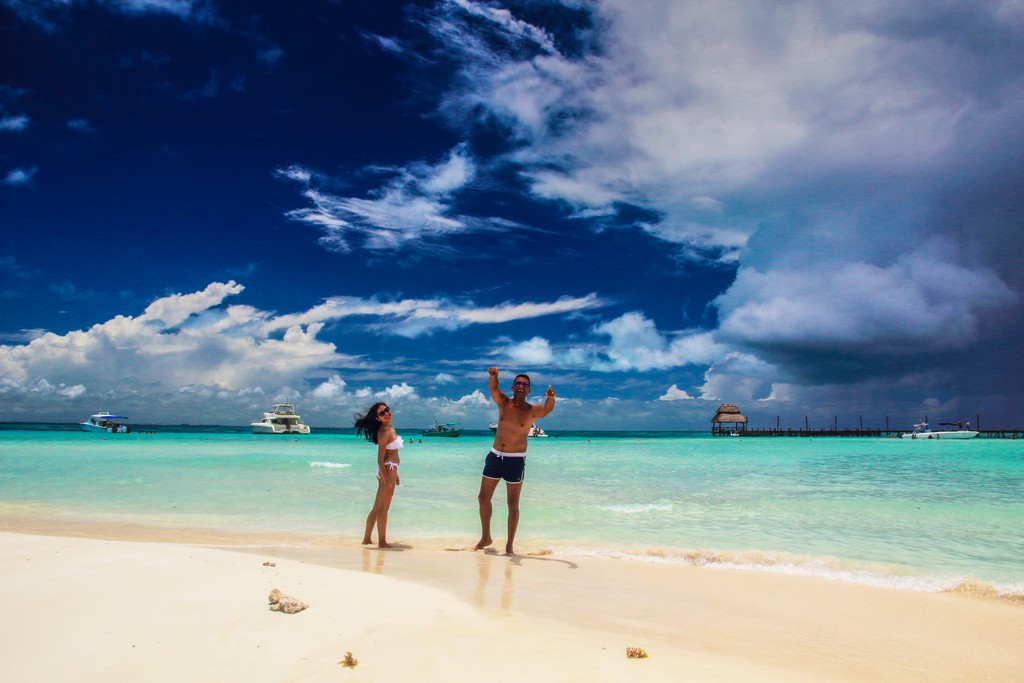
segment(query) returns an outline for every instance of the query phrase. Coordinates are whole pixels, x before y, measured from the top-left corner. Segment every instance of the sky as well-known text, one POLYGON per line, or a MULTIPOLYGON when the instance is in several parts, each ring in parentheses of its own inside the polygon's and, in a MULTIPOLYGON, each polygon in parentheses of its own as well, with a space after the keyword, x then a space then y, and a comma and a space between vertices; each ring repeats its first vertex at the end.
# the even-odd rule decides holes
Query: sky
POLYGON ((989 429, 1024 426, 1024 268, 1024 2, 1013 0, 700 2, 696 0, 481 0, 248 2, 244 0, 0 0, 0 387, 5 421, 81 421, 103 408, 139 423, 247 425, 276 402, 290 401, 311 427, 347 427, 377 399, 390 403, 399 429, 452 420, 480 430, 497 416, 487 388, 487 367, 498 367, 504 390, 519 371, 531 374, 533 403, 552 385, 559 401, 542 426, 557 430, 707 430, 719 404, 736 403, 754 427, 911 427, 916 420, 969 420, 989 429))

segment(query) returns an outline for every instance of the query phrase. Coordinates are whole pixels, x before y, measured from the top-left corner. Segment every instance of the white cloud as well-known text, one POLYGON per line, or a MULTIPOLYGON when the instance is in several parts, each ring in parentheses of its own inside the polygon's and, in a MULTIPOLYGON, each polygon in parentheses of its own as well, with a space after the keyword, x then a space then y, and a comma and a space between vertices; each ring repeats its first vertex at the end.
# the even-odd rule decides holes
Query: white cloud
POLYGON ((77 398, 86 392, 86 388, 82 385, 78 384, 71 387, 61 385, 58 391, 59 394, 72 399, 77 398))
POLYGON ((652 321, 638 312, 630 312, 612 320, 595 325, 592 330, 595 340, 584 343, 573 342, 556 345, 549 340, 539 336, 523 341, 508 340, 495 354, 517 364, 594 370, 598 372, 643 371, 695 365, 708 365, 727 354, 728 348, 716 341, 714 332, 697 331, 669 334, 660 332, 652 321))
POLYGON ((464 144, 451 150, 447 158, 434 165, 417 161, 405 168, 379 168, 371 170, 391 177, 383 186, 369 193, 369 197, 347 197, 334 195, 317 188, 318 176, 298 165, 279 170, 277 175, 305 184, 304 196, 312 203, 311 207, 287 212, 290 218, 319 227, 324 234, 320 242, 329 248, 340 251, 349 251, 354 238, 360 239, 365 248, 374 251, 392 251, 408 244, 415 246, 425 239, 471 231, 489 229, 488 222, 477 218, 457 215, 453 210, 452 197, 474 179, 476 168, 464 144))
MULTIPOLYGON (((88 394, 87 388, 81 384, 69 385, 61 383, 55 385, 43 378, 39 378, 32 382, 25 383, 6 377, 0 377, 0 396, 16 399, 19 409, 23 409, 25 404, 44 404, 53 405, 56 398, 58 406, 63 402, 58 399, 65 399, 69 402, 88 394)), ((11 414, 13 416, 24 410, 16 410, 11 414)), ((29 419, 38 419, 38 415, 34 418, 30 416, 29 419)))
MULTIPOLYGON (((124 401, 152 412, 154 406, 192 421, 236 423, 243 414, 251 419, 265 408, 264 399, 296 401, 304 397, 314 404, 313 417, 320 415, 318 404, 333 407, 329 419, 336 422, 338 409, 364 410, 366 400, 381 399, 401 403, 413 418, 421 397, 410 379, 354 387, 337 368, 373 375, 372 365, 360 356, 346 354, 321 337, 326 322, 344 317, 362 317, 354 323, 382 335, 409 335, 415 326, 421 332, 438 329, 445 318, 454 319, 456 327, 512 321, 543 315, 563 314, 604 305, 595 295, 546 302, 504 303, 490 308, 439 300, 383 302, 342 296, 303 312, 279 315, 242 304, 229 304, 229 299, 243 294, 244 286, 232 281, 212 283, 198 292, 169 294, 151 302, 140 315, 117 315, 92 327, 60 334, 40 331, 25 343, 0 345, 0 393, 21 398, 51 396, 124 406, 124 401)), ((467 409, 487 403, 487 395, 472 393, 450 404, 467 409)), ((443 371, 432 376, 437 384, 458 384, 456 375, 443 371)), ((25 409, 44 405, 25 400, 20 405, 25 409)), ((547 343, 539 339, 533 341, 535 353, 547 343)), ((419 373, 399 367, 399 373, 419 373)), ((157 419, 175 419, 161 414, 157 419)))
POLYGON ((188 16, 194 5, 199 4, 199 0, 114 0, 112 4, 126 11, 135 13, 154 12, 159 12, 168 13, 180 16, 188 16))
POLYGON ((772 391, 772 379, 779 377, 779 369, 753 355, 736 352, 730 352, 722 359, 712 365, 704 374, 705 383, 700 387, 699 398, 706 401, 720 401, 736 403, 753 402, 765 397, 772 391))
POLYGON ((15 390, 19 390, 33 394, 40 394, 46 396, 58 395, 70 399, 75 399, 87 392, 86 387, 80 384, 69 386, 63 383, 54 385, 45 379, 40 378, 30 384, 21 386, 12 380, 6 380, 3 389, 4 392, 15 390))
POLYGON ((553 362, 554 357, 548 340, 540 337, 535 337, 529 340, 507 347, 504 351, 504 355, 511 361, 517 364, 528 365, 547 365, 553 362))
POLYGON ((285 54, 283 49, 275 46, 272 46, 259 50, 256 55, 263 61, 268 64, 277 64, 285 54))
POLYGON ((291 180, 305 184, 309 184, 314 177, 311 171, 302 167, 294 165, 286 168, 275 170, 276 175, 286 179, 291 180))
POLYGON ((29 168, 20 168, 12 169, 5 177, 3 182, 8 185, 15 186, 28 185, 39 169, 34 166, 29 168))
POLYGON ((592 293, 582 297, 562 297, 552 302, 507 302, 493 306, 476 306, 471 303, 459 303, 445 299, 406 299, 395 301, 354 297, 333 297, 304 313, 278 316, 265 322, 263 326, 264 333, 296 325, 305 325, 352 317, 368 317, 377 319, 371 326, 378 332, 412 338, 442 330, 452 331, 476 324, 495 324, 550 315, 568 314, 598 308, 606 305, 605 301, 592 293))
POLYGON ((7 116, 0 118, 0 131, 9 131, 20 132, 26 130, 28 126, 29 120, 28 116, 24 115, 15 115, 13 116, 7 116))
POLYGON ((347 383, 338 375, 334 374, 315 388, 311 393, 314 398, 330 400, 345 395, 347 383))
POLYGON ((399 42, 393 38, 371 33, 363 33, 363 37, 375 44, 382 49, 393 54, 402 55, 406 54, 405 50, 399 42))
POLYGON ((212 384, 235 388, 304 375, 329 363, 354 362, 352 358, 337 353, 334 345, 317 340, 322 324, 296 325, 287 328, 280 339, 266 337, 245 315, 235 319, 236 309, 219 309, 225 297, 239 293, 243 287, 233 282, 212 284, 202 291, 186 295, 175 294, 153 301, 139 317, 118 315, 87 330, 75 330, 63 335, 45 333, 23 346, 0 346, 0 373, 22 383, 40 378, 69 385, 80 384, 100 390, 117 386, 125 380, 169 387, 212 384))
POLYGON ((792 402, 798 398, 799 392, 798 388, 794 385, 783 383, 772 383, 769 395, 757 400, 761 402, 792 402))
POLYGON ((979 318, 989 311, 1011 304, 1017 296, 988 268, 971 268, 955 263, 956 255, 935 242, 896 259, 888 268, 860 262, 809 264, 802 269, 761 272, 751 268, 741 269, 733 286, 717 300, 722 316, 721 333, 730 339, 757 346, 805 348, 861 347, 872 353, 889 352, 917 353, 923 350, 962 348, 976 339, 979 318))
MULTIPOLYGON (((788 153, 807 139, 808 116, 794 107, 788 97, 806 84, 779 74, 774 63, 747 36, 749 8, 733 3, 711 13, 692 3, 598 2, 597 13, 605 18, 604 50, 580 59, 560 52, 543 29, 523 23, 495 22, 487 41, 459 15, 481 15, 487 6, 462 0, 447 6, 448 12, 433 25, 450 47, 465 47, 464 88, 451 92, 445 108, 455 120, 465 120, 468 113, 480 107, 511 127, 525 144, 513 156, 539 197, 566 201, 582 216, 609 211, 614 202, 631 202, 662 212, 665 220, 648 226, 652 232, 672 241, 718 242, 731 248, 737 244, 737 225, 704 223, 708 206, 725 207, 727 194, 758 176, 772 158, 788 153), (503 51, 487 50, 488 43, 506 40, 503 51), (732 38, 728 52, 720 48, 732 38), (536 50, 522 48, 526 41, 536 50)), ((830 45, 833 36, 819 35, 821 43, 830 45)))
POLYGON ((660 396, 657 400, 662 401, 694 400, 694 397, 690 396, 687 392, 678 388, 674 383, 666 392, 664 395, 660 396))
POLYGON ((466 405, 485 406, 489 407, 493 405, 492 399, 488 396, 486 396, 479 390, 474 390, 471 394, 465 395, 454 401, 455 404, 462 405, 466 405))
POLYGON ((474 16, 481 17, 497 25, 506 33, 514 38, 538 45, 548 53, 553 53, 557 52, 551 36, 544 30, 516 18, 508 10, 490 6, 466 0, 450 0, 451 3, 474 16))
MULTIPOLYGON (((852 245, 851 256, 864 259, 865 250, 878 249, 883 258, 914 247, 925 227, 915 222, 960 179, 977 177, 980 203, 991 186, 992 150, 1017 150, 1024 99, 1020 94, 1021 67, 975 48, 978 34, 998 36, 1008 50, 1019 43, 1019 12, 1005 10, 1009 3, 947 2, 937 11, 892 2, 839 6, 832 3, 750 3, 731 0, 716 3, 652 0, 598 0, 582 7, 594 15, 571 33, 572 12, 563 13, 558 35, 483 2, 453 0, 441 4, 429 25, 450 56, 461 62, 460 77, 441 106, 456 129, 481 119, 497 119, 518 143, 509 157, 538 197, 566 202, 580 218, 612 214, 620 201, 638 205, 660 216, 640 226, 661 239, 681 245, 680 253, 691 258, 736 262, 752 236, 780 224, 770 237, 818 253, 852 245), (879 214, 888 215, 889 225, 879 225, 879 214), (838 227, 834 217, 846 217, 846 226, 838 227)), ((1021 164, 1007 160, 1005 177, 1013 184, 1021 164)), ((971 240, 1006 244, 975 232, 971 240)))
MULTIPOLYGON (((203 0, 100 0, 96 3, 113 11, 129 14, 170 14, 181 19, 198 20, 209 23, 216 21, 212 4, 203 0)), ((51 0, 47 2, 39 2, 35 0, 8 0, 8 4, 24 19, 35 22, 48 31, 56 30, 59 23, 65 19, 67 13, 63 11, 65 7, 76 3, 85 4, 84 0, 51 0)))
POLYGON ((380 391, 375 394, 375 398, 391 401, 403 399, 413 399, 417 398, 416 390, 411 386, 404 382, 399 385, 393 385, 380 391))
POLYGON ((149 322, 160 323, 166 327, 175 327, 194 315, 208 310, 221 304, 226 297, 236 295, 243 291, 244 287, 232 281, 225 283, 213 283, 207 286, 203 291, 185 295, 179 294, 173 294, 162 298, 149 305, 138 319, 141 322, 149 322))
POLYGON ((608 322, 594 326, 595 334, 609 336, 609 341, 602 353, 602 359, 594 364, 593 369, 603 371, 652 370, 694 364, 708 364, 725 353, 725 348, 716 342, 713 334, 709 332, 694 332, 681 334, 670 338, 658 331, 654 323, 638 312, 630 312, 608 322))

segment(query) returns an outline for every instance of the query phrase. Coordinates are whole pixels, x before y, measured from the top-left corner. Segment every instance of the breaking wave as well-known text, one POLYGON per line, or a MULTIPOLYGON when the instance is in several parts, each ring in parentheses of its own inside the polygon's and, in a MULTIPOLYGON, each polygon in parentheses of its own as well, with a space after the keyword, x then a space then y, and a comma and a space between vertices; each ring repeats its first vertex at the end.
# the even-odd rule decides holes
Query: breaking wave
POLYGON ((900 568, 877 564, 858 563, 831 557, 811 557, 779 552, 699 550, 657 548, 628 550, 595 549, 578 547, 559 547, 554 550, 559 555, 583 557, 600 557, 672 564, 681 564, 742 571, 753 571, 813 577, 829 580, 897 590, 909 590, 933 593, 952 593, 972 597, 1002 600, 1024 606, 1024 584, 999 584, 961 576, 935 576, 911 574, 900 568))
POLYGON ((639 514, 648 512, 663 511, 668 511, 674 509, 672 504, 665 503, 663 504, 625 504, 619 505, 599 506, 599 509, 610 512, 625 514, 639 514))

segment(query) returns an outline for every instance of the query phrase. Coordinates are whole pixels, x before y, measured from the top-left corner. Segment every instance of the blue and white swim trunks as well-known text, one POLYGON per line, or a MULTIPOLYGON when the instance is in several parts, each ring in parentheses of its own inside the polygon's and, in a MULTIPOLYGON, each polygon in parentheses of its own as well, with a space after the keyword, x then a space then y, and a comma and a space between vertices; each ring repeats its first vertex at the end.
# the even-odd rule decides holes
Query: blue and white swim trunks
POLYGON ((508 453, 491 449, 486 457, 483 473, 483 477, 496 480, 503 479, 510 484, 518 484, 524 482, 525 472, 525 453, 508 453))

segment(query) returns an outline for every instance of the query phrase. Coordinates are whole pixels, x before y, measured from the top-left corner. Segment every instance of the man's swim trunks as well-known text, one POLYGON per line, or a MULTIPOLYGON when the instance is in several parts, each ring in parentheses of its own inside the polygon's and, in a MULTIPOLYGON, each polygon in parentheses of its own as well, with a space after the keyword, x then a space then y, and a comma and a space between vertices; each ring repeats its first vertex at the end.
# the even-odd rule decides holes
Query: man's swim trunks
POLYGON ((510 484, 523 483, 525 474, 525 453, 504 453, 493 449, 487 454, 483 471, 483 477, 490 479, 503 479, 510 484))

